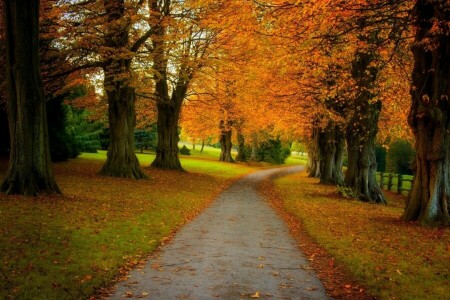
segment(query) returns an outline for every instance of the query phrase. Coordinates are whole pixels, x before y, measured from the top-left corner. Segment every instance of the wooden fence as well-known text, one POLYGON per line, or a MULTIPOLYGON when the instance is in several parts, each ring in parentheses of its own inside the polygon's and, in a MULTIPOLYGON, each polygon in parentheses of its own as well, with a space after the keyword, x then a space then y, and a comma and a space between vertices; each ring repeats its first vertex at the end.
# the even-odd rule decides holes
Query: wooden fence
POLYGON ((396 191, 398 195, 403 193, 401 192, 408 192, 412 190, 413 180, 414 182, 414 177, 409 175, 396 174, 379 172, 377 174, 379 177, 379 183, 381 188, 390 191, 396 191))

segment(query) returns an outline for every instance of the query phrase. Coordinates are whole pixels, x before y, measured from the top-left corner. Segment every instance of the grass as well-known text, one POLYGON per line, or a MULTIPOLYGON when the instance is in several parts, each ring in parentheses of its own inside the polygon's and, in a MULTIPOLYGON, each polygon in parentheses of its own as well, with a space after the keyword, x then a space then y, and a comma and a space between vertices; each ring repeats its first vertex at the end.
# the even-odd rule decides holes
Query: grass
MULTIPOLYGON (((138 263, 170 236, 174 231, 200 212, 235 178, 258 168, 244 164, 227 164, 209 160, 205 157, 182 158, 182 164, 190 173, 164 172, 145 168, 149 180, 137 181, 97 176, 105 158, 105 152, 95 154, 83 154, 79 159, 53 165, 55 176, 64 196, 41 196, 36 198, 0 195, 0 299, 86 299, 101 288, 109 285, 113 279, 138 263)), ((148 166, 155 156, 149 154, 139 154, 142 166, 148 166)), ((7 164, 4 160, 0 164, 0 177, 4 176, 7 164)))
POLYGON ((405 223, 399 219, 404 209, 396 204, 396 199, 390 199, 393 204, 388 206, 374 205, 342 198, 333 186, 319 185, 317 179, 308 178, 304 172, 278 179, 275 183, 276 192, 279 196, 286 211, 302 223, 307 233, 341 264, 376 297, 382 299, 447 299, 450 292, 449 282, 450 278, 450 230, 446 228, 432 228, 422 227, 414 223, 405 223))

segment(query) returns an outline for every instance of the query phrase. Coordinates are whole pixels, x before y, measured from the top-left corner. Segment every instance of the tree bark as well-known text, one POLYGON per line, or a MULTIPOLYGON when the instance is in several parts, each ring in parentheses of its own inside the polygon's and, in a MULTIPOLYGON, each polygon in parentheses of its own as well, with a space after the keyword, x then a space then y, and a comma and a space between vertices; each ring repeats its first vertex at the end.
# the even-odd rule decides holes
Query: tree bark
POLYGON ((412 84, 411 93, 412 101, 408 120, 415 136, 416 166, 413 188, 408 200, 407 206, 403 215, 403 219, 409 221, 418 220, 425 224, 449 224, 450 188, 450 108, 449 100, 450 94, 450 43, 448 37, 450 33, 447 24, 450 17, 450 12, 444 1, 433 1, 417 0, 413 12, 416 28, 415 44, 412 48, 414 59, 414 67, 412 75, 412 84), (440 28, 436 31, 431 28, 435 26, 440 28), (436 34, 440 30, 441 34, 436 34))
POLYGON ((103 70, 105 75, 104 86, 107 95, 108 103, 108 110, 110 142, 107 154, 107 159, 99 174, 106 176, 139 179, 143 179, 147 177, 140 167, 138 159, 134 152, 135 106, 135 89, 130 85, 131 77, 131 58, 121 58, 120 51, 127 51, 129 33, 127 23, 123 20, 125 12, 125 5, 123 1, 104 1, 104 5, 108 19, 111 25, 106 35, 105 40, 106 46, 118 52, 110 57, 106 57, 103 70))
POLYGON ((60 193, 50 168, 50 156, 45 102, 43 86, 40 70, 38 51, 39 9, 39 1, 16 1, 6 0, 4 4, 7 38, 7 81, 8 95, 7 106, 9 126, 11 141, 9 166, 5 179, 1 185, 0 190, 8 194, 17 194, 35 196, 42 193, 60 193))
POLYGON ((130 72, 129 67, 130 61, 113 60, 105 69, 105 88, 108 100, 108 107, 109 129, 110 141, 107 154, 107 160, 99 173, 105 176, 140 179, 148 178, 141 168, 137 157, 134 152, 135 107, 135 89, 129 85, 127 80, 116 80, 121 68, 126 72, 130 72))
POLYGON ((333 184, 342 185, 344 177, 342 171, 344 143, 344 134, 338 125, 335 125, 333 121, 329 121, 327 127, 319 133, 318 146, 321 157, 319 161, 323 162, 320 165, 320 183, 325 184, 333 184))
POLYGON ((151 166, 159 169, 184 171, 180 163, 178 152, 179 152, 178 145, 179 140, 178 129, 178 122, 181 109, 181 101, 172 105, 170 103, 160 102, 157 103, 158 119, 157 123, 158 141, 156 152, 156 157, 151 166))
MULTIPOLYGON (((372 63, 376 61, 376 50, 368 51, 362 51, 358 50, 352 65, 352 76, 356 83, 357 92, 353 104, 350 121, 348 123, 346 130, 346 138, 348 150, 348 165, 344 181, 346 186, 352 187, 355 196, 361 200, 374 203, 386 203, 386 200, 376 180, 376 171, 377 169, 375 151, 375 140, 378 129, 378 121, 382 106, 380 101, 373 101, 374 95, 371 91, 375 88, 376 80, 379 70, 377 66, 372 66, 372 63)), ((364 40, 376 47, 378 41, 376 35, 369 40, 364 40)))
POLYGON ((312 133, 310 142, 307 144, 308 160, 307 166, 307 170, 309 177, 318 178, 320 177, 321 163, 321 159, 322 155, 320 151, 319 142, 322 129, 314 124, 313 126, 312 133))
POLYGON ((233 163, 234 161, 231 154, 232 146, 232 140, 231 142, 232 134, 232 130, 231 126, 232 124, 229 120, 225 126, 224 121, 221 121, 220 126, 221 133, 220 138, 221 150, 220 157, 220 161, 224 162, 233 163))
POLYGON ((235 159, 237 161, 243 162, 247 161, 246 157, 245 148, 245 139, 241 132, 240 134, 238 131, 237 135, 238 147, 238 151, 237 155, 235 159))

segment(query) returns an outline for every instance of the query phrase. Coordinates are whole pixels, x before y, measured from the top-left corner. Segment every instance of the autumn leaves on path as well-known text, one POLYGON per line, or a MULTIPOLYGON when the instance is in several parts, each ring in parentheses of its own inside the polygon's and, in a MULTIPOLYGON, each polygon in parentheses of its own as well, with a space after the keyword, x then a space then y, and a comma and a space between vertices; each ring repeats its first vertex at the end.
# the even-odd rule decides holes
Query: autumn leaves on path
POLYGON ((116 299, 127 297, 158 299, 230 299, 253 298, 292 299, 327 299, 322 284, 310 270, 307 261, 298 250, 296 243, 289 233, 288 229, 257 191, 258 182, 270 176, 300 171, 302 167, 293 167, 260 171, 242 179, 223 192, 215 202, 203 214, 180 230, 171 242, 150 258, 145 266, 130 272, 128 280, 120 283, 111 298, 116 299))

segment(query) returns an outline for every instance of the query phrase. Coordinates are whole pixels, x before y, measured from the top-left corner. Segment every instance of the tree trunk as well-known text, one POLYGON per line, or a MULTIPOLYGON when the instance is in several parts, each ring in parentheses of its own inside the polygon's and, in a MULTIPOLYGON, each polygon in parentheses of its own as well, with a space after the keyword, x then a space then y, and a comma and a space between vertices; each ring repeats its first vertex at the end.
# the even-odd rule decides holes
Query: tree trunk
POLYGON ((110 26, 106 34, 105 42, 108 47, 118 52, 104 58, 104 75, 105 73, 104 86, 108 100, 108 110, 110 142, 107 154, 107 159, 100 172, 102 175, 107 176, 140 179, 148 178, 140 167, 139 162, 134 152, 135 106, 135 89, 130 85, 131 79, 131 58, 120 58, 120 54, 128 47, 128 23, 124 18, 125 5, 123 1, 104 1, 104 5, 110 26))
POLYGON ((202 141, 200 152, 202 153, 204 149, 205 144, 205 140, 203 138, 202 141))
POLYGON ((46 112, 46 108, 38 55, 39 1, 14 1, 8 0, 4 2, 7 37, 7 60, 8 114, 11 142, 9 167, 5 179, 1 185, 0 190, 8 194, 18 194, 34 196, 43 193, 60 193, 50 168, 50 158, 46 112))
POLYGON ((127 80, 115 80, 119 74, 117 70, 124 69, 128 71, 130 61, 120 61, 114 60, 111 64, 105 68, 105 88, 108 100, 108 107, 109 129, 110 141, 107 154, 107 160, 99 173, 105 176, 140 179, 148 178, 141 168, 137 157, 134 152, 135 107, 135 92, 134 88, 129 86, 127 80))
POLYGON ((225 126, 223 121, 221 121, 220 128, 221 129, 220 142, 221 146, 220 161, 224 162, 233 163, 234 161, 231 154, 232 146, 232 142, 231 140, 232 136, 232 132, 231 123, 229 120, 225 126))
POLYGON ((371 104, 366 101, 361 101, 362 109, 355 111, 353 117, 350 121, 346 131, 346 136, 348 151, 348 165, 344 181, 346 186, 352 187, 355 196, 363 201, 375 203, 386 203, 386 200, 380 188, 376 179, 376 174, 377 168, 375 154, 375 140, 378 128, 377 124, 381 107, 381 102, 376 102, 371 104))
POLYGON ((195 145, 196 147, 195 143, 195 139, 193 139, 192 148, 194 151, 195 149, 195 145))
POLYGON ((245 162, 247 159, 246 160, 245 145, 245 139, 242 133, 237 133, 238 147, 238 151, 237 155, 235 159, 237 161, 245 162))
POLYGON ((181 102, 171 105, 171 103, 159 102, 157 104, 158 118, 157 125, 158 139, 158 143, 156 151, 156 157, 151 166, 159 169, 168 170, 175 170, 184 171, 181 165, 178 154, 179 151, 178 146, 179 139, 178 130, 178 123, 181 107, 181 102))
POLYGON ((342 161, 343 163, 344 136, 339 126, 335 125, 333 121, 329 121, 327 127, 319 133, 319 142, 318 146, 321 157, 319 161, 323 162, 320 165, 320 183, 325 184, 332 184, 343 185, 342 161))
POLYGON ((412 190, 403 217, 406 221, 418 220, 426 224, 440 223, 449 225, 450 191, 450 107, 449 101, 450 93, 450 42, 448 38, 450 31, 446 24, 450 18, 450 12, 441 1, 433 1, 417 0, 413 11, 416 28, 415 44, 412 49, 415 61, 412 77, 412 86, 411 90, 412 102, 408 120, 415 136, 416 162, 415 176, 412 190), (440 34, 433 33, 432 26, 440 27, 433 32, 440 32, 440 34), (431 47, 425 48, 427 45, 434 45, 431 47))
POLYGON ((322 131, 320 127, 313 125, 313 128, 310 142, 307 145, 308 159, 307 170, 309 177, 320 178, 321 163, 321 159, 322 155, 320 152, 319 142, 321 131, 322 131))

